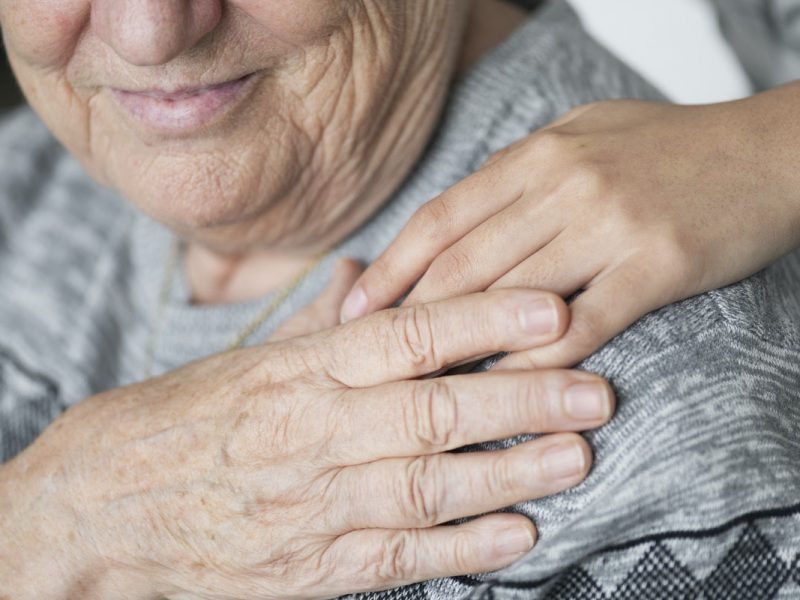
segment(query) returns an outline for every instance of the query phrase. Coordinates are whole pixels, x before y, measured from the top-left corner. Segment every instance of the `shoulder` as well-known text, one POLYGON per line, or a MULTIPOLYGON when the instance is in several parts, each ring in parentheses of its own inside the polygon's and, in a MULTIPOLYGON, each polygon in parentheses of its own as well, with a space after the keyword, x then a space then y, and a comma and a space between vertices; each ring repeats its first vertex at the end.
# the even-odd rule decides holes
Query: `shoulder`
MULTIPOLYGON (((670 306, 644 318, 580 366, 609 377, 618 394, 617 414, 607 426, 587 434, 596 456, 590 477, 580 486, 561 495, 518 505, 516 509, 535 518, 542 534, 538 549, 512 568, 502 571, 488 585, 498 598, 524 588, 528 597, 582 597, 590 592, 602 595, 631 586, 680 589, 696 591, 721 584, 708 574, 746 563, 758 572, 771 567, 786 572, 796 559, 800 528, 798 505, 800 448, 797 426, 800 414, 800 251, 744 282, 670 306)), ((776 591, 789 580, 774 581, 776 591)))
POLYGON ((648 377, 685 378, 693 374, 702 375, 709 384, 726 379, 739 379, 747 377, 747 368, 760 363, 773 362, 781 356, 787 360, 771 373, 763 371, 755 378, 767 381, 781 369, 796 374, 795 390, 800 390, 800 250, 785 257, 761 272, 739 283, 674 304, 646 316, 583 363, 584 367, 624 381, 629 385, 644 384, 648 377), (654 371, 654 361, 660 364, 654 371))
POLYGON ((528 74, 528 81, 546 97, 561 98, 567 102, 583 103, 610 98, 633 98, 655 100, 666 100, 665 96, 636 71, 609 50, 588 33, 579 17, 567 2, 556 1, 548 3, 530 18, 527 24, 513 39, 509 49, 518 56, 516 68, 522 70, 527 66, 535 68, 535 73, 528 74))
POLYGON ((565 1, 547 3, 502 43, 484 56, 454 87, 441 130, 445 133, 443 140, 455 146, 475 144, 479 139, 478 153, 470 163, 470 169, 476 170, 488 156, 553 121, 575 107, 600 100, 619 99, 665 100, 664 96, 640 75, 592 38, 584 28, 578 16, 565 1))

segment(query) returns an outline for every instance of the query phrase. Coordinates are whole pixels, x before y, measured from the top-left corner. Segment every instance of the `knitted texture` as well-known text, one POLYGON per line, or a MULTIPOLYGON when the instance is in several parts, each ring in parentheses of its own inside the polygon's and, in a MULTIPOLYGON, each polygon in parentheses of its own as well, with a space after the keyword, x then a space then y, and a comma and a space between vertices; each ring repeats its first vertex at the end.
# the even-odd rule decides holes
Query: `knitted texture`
POLYGON ((712 0, 718 12, 720 24, 723 32, 757 89, 762 90, 771 88, 800 78, 800 0, 712 0))
MULTIPOLYGON (((800 543, 800 282, 800 255, 792 255, 742 283, 676 304, 645 317, 580 366, 609 378, 618 393, 618 414, 608 426, 587 435, 596 455, 594 470, 582 485, 565 493, 512 507, 534 519, 541 533, 537 548, 514 566, 494 574, 446 579, 358 597, 379 599, 534 598, 766 598, 800 594, 797 554, 800 543)), ((223 349, 230 340, 271 298, 236 306, 199 307, 190 305, 184 278, 178 275, 158 333, 153 331, 171 235, 90 180, 29 111, 22 110, 0 124, 0 451, 5 461, 24 448, 66 408, 98 392, 144 378, 148 341, 156 339, 155 370, 157 374, 223 349)), ((417 208, 476 169, 492 153, 553 120, 573 106, 603 98, 661 98, 656 91, 585 34, 573 12, 561 1, 545 6, 499 47, 490 52, 454 87, 437 131, 417 167, 385 207, 320 265, 259 330, 250 343, 265 339, 282 321, 314 299, 325 286, 335 257, 348 256, 369 263, 387 246, 417 208)), ((519 438, 479 446, 498 449, 519 442, 519 438)))

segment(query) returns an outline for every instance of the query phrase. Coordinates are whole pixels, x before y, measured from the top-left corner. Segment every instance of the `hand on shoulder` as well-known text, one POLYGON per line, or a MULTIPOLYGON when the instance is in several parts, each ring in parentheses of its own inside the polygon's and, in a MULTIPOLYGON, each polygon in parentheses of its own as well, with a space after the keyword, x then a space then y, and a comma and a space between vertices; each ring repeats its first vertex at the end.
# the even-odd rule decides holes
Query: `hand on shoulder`
POLYGON ((800 244, 800 130, 795 111, 800 102, 800 84, 794 84, 741 101, 705 106, 684 106, 638 101, 610 101, 579 107, 556 122, 492 156, 482 169, 428 203, 414 216, 396 240, 360 278, 342 307, 343 320, 389 306, 417 282, 404 304, 408 306, 488 289, 533 288, 551 291, 565 298, 580 293, 571 305, 572 319, 566 335, 552 344, 506 357, 501 366, 563 367, 577 363, 647 313, 670 303, 744 279, 800 244))

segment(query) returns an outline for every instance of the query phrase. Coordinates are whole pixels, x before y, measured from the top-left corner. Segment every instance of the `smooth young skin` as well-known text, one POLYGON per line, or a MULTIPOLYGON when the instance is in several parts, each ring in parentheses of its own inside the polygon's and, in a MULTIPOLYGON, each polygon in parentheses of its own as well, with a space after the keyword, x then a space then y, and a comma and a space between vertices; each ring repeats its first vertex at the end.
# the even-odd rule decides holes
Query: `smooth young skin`
POLYGON ((631 101, 608 101, 578 108, 555 123, 492 157, 480 171, 422 207, 384 254, 366 270, 343 305, 343 321, 390 305, 419 280, 403 305, 408 306, 483 290, 523 287, 549 290, 565 298, 583 291, 571 305, 571 325, 565 336, 554 344, 506 357, 498 366, 506 368, 567 366, 577 363, 647 313, 670 303, 744 279, 800 244, 800 120, 800 84, 792 84, 742 101, 706 106, 683 106, 631 101))

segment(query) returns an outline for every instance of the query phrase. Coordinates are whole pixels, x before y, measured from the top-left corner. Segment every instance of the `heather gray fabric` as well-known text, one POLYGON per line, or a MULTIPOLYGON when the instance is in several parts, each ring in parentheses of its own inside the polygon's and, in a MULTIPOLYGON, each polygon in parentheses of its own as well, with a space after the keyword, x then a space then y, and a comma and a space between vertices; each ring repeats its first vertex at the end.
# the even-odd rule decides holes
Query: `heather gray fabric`
POLYGON ((712 0, 718 11, 722 31, 739 57, 742 64, 750 76, 757 89, 764 90, 800 78, 800 0, 712 0))
MULTIPOLYGON (((585 484, 567 493, 514 507, 535 519, 541 531, 538 548, 513 567, 493 575, 447 579, 362 597, 369 598, 663 598, 668 597, 755 598, 800 596, 797 556, 800 537, 800 255, 795 253, 747 281, 670 307, 646 317, 580 366, 608 377, 618 391, 619 413, 610 425, 588 436, 596 454, 596 466, 585 484)), ((142 378, 171 238, 166 231, 126 206, 119 197, 94 185, 30 112, 20 111, 0 124, 0 451, 6 460, 22 449, 65 408, 97 392, 142 378)), ((387 206, 335 252, 369 262, 385 247, 418 206, 474 170, 492 153, 578 104, 610 97, 659 98, 659 94, 586 35, 572 12, 560 1, 545 7, 499 48, 495 49, 455 87, 435 137, 418 166, 387 206)), ((221 350, 268 299, 240 306, 193 307, 186 304, 186 283, 178 277, 157 341, 155 373, 221 350)), ((250 342, 265 338, 283 319, 312 300, 325 286, 331 264, 328 260, 307 280, 250 342)))

